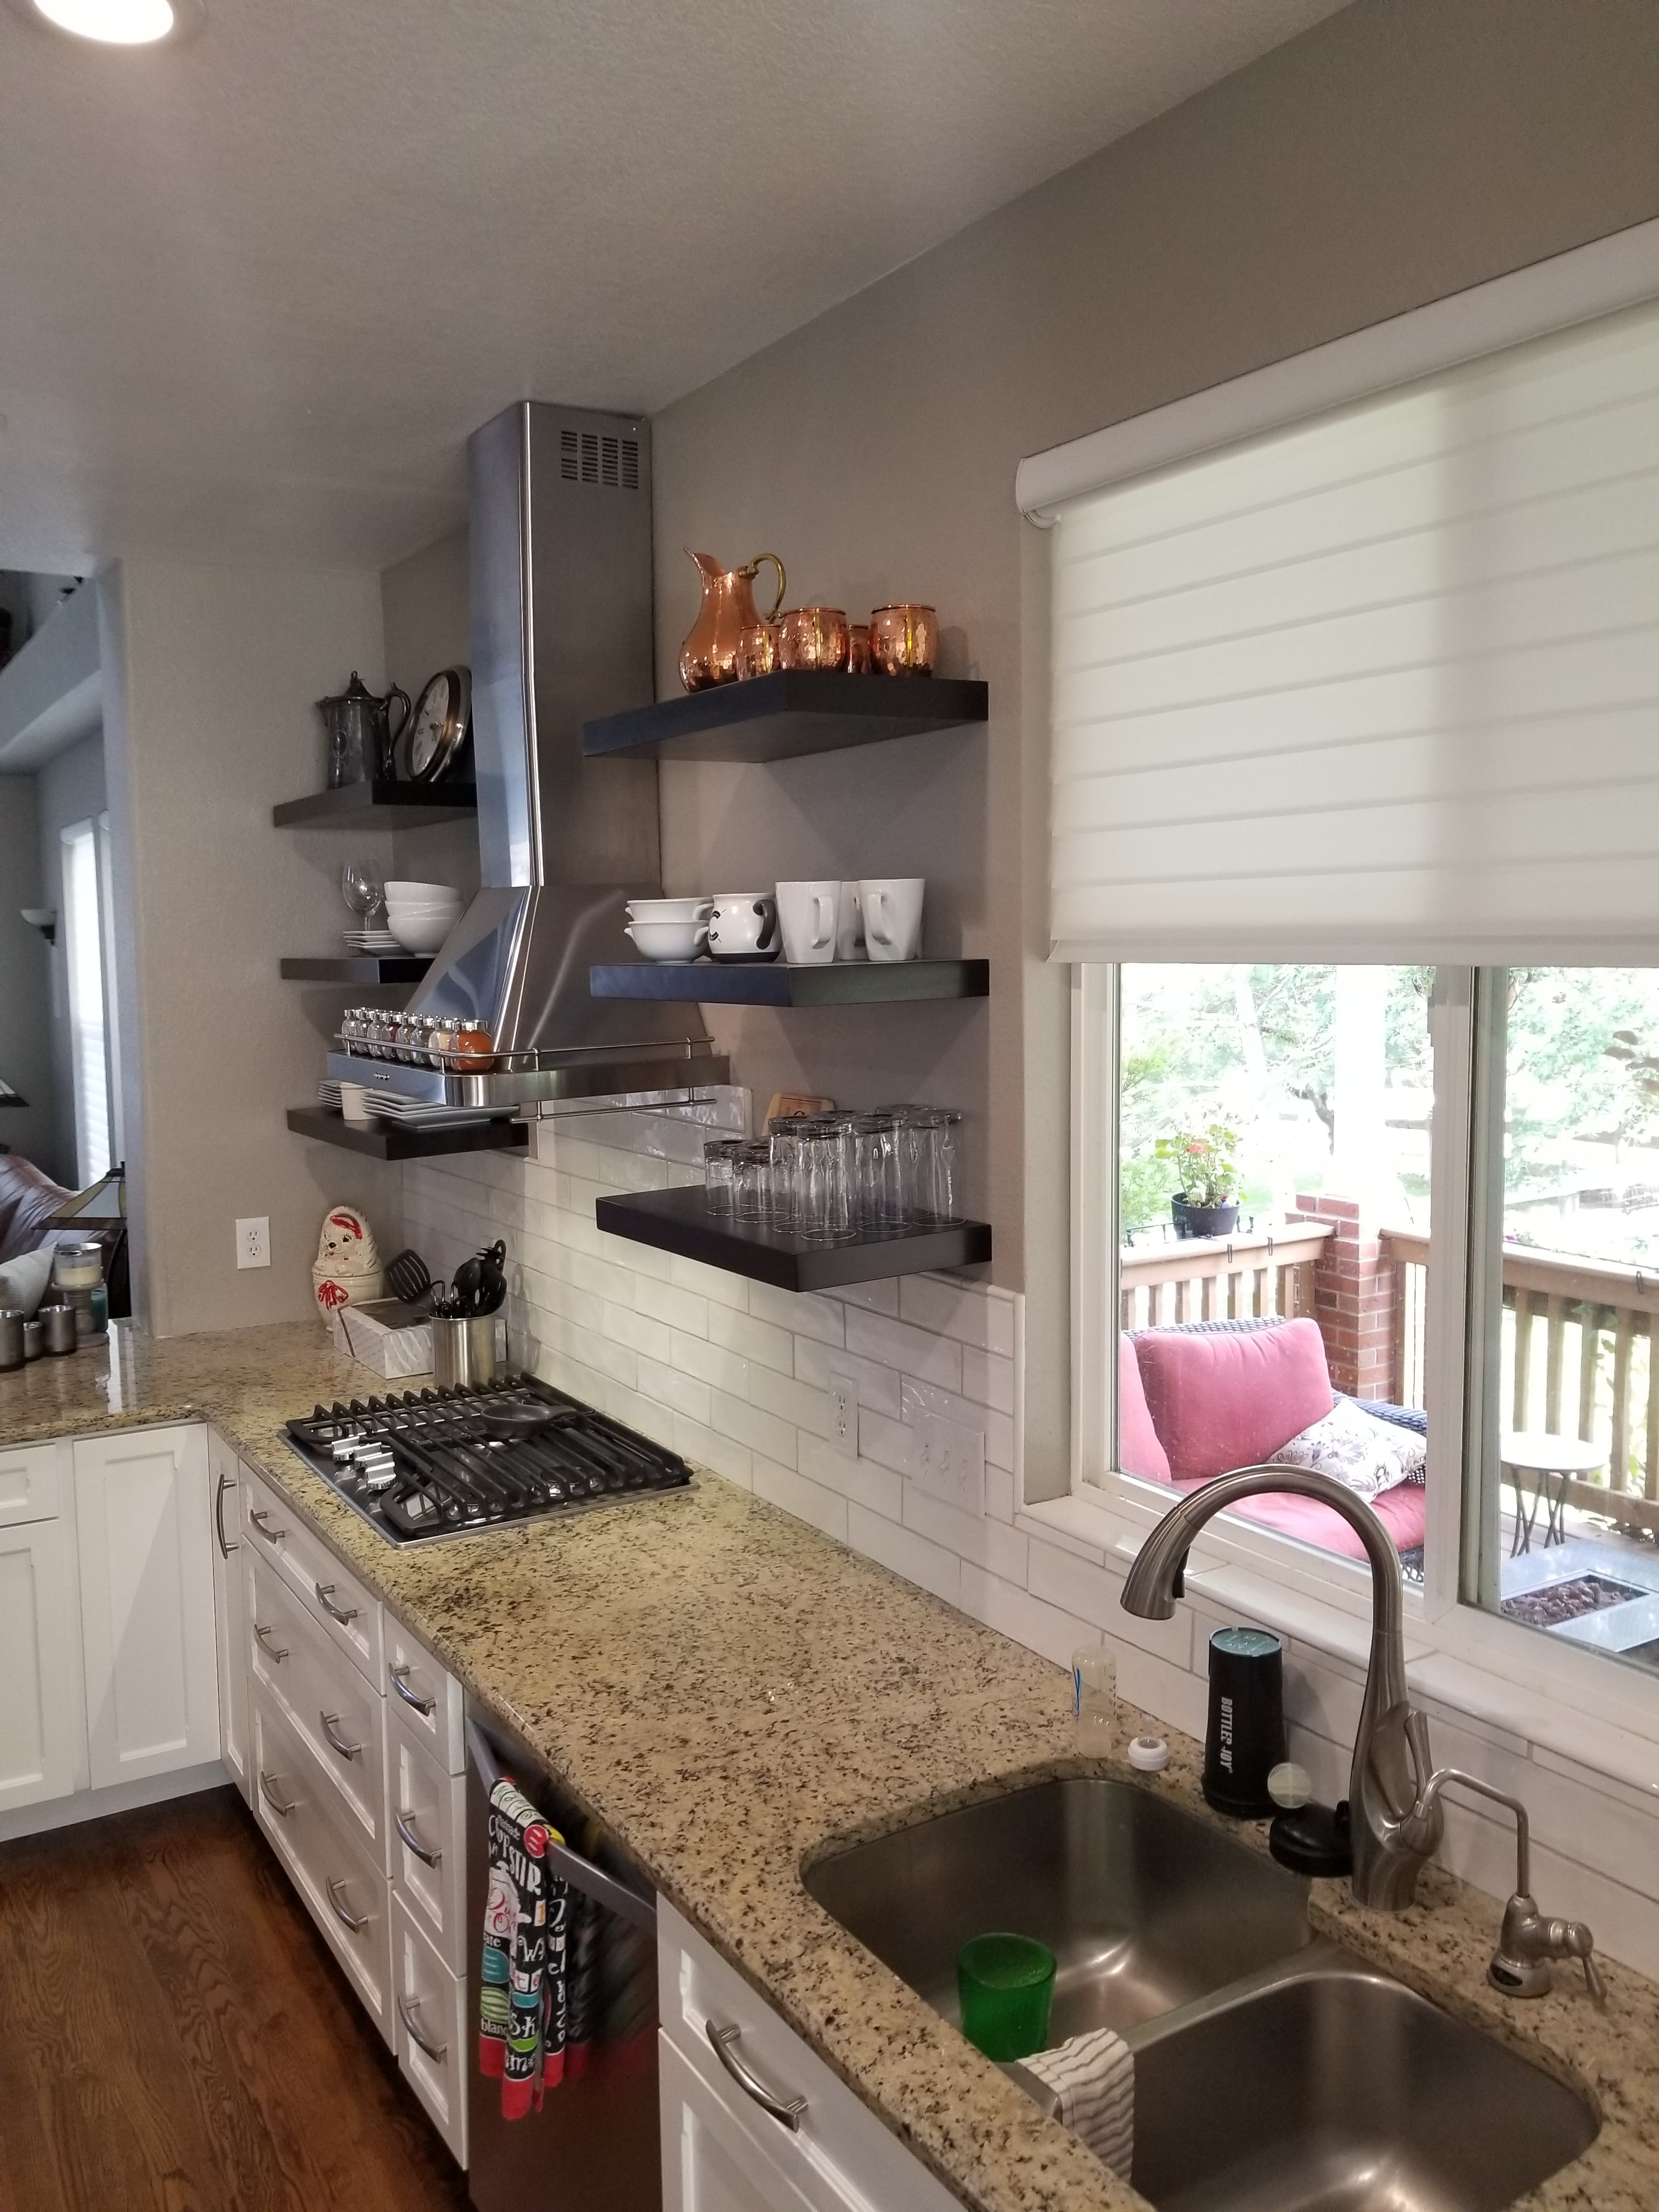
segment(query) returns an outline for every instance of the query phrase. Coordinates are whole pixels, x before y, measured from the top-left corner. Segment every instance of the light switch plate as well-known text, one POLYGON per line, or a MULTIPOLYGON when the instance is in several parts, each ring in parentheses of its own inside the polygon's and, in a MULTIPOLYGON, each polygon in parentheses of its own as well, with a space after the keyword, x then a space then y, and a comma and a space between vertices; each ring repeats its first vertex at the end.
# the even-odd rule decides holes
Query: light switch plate
POLYGON ((270 1264, 269 1217, 238 1218, 235 1224, 237 1265, 239 1269, 269 1267, 270 1264))
POLYGON ((925 1411, 918 1411, 914 1424, 914 1437, 910 1456, 910 1476, 921 1488, 977 1518, 984 1511, 985 1439, 983 1431, 925 1411))

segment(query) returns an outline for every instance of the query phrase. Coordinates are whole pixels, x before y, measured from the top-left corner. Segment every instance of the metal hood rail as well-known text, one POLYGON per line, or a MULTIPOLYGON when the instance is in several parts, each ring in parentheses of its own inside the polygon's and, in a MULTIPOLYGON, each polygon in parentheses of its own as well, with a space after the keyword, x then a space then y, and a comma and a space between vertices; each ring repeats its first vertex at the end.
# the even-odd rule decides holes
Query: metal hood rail
POLYGON ((623 931, 625 898, 659 888, 657 769, 653 761, 587 759, 580 744, 584 720, 653 698, 650 425, 641 420, 523 401, 474 432, 468 445, 473 723, 482 887, 410 1001, 412 1012, 466 1017, 489 1029, 507 1072, 465 1081, 393 1062, 374 1063, 377 1086, 434 1098, 467 1090, 470 1103, 628 1091, 723 1079, 696 1008, 593 999, 587 986, 591 964, 638 957, 623 931))

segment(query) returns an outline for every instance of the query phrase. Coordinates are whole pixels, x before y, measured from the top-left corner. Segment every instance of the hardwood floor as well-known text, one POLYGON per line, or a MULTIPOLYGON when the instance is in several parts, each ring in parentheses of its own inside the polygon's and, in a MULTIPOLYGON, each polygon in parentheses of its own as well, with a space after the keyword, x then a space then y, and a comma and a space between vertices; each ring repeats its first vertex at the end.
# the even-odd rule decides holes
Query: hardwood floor
POLYGON ((441 2212, 466 2206, 466 2186, 233 1790, 226 1789, 0 1846, 0 2212, 441 2212))

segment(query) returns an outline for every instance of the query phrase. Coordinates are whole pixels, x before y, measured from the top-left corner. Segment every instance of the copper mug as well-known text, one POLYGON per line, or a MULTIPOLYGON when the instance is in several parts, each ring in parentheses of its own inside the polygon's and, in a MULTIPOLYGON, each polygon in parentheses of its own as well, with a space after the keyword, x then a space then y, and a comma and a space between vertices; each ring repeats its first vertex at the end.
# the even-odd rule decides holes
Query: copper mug
POLYGON ((820 606, 809 606, 786 611, 779 620, 781 665, 788 670, 844 670, 848 665, 849 647, 849 625, 844 611, 820 606))
POLYGON ((780 666, 780 625, 771 623, 760 623, 741 631, 735 656, 735 675, 739 681, 774 673, 780 666))
POLYGON ((870 621, 871 656, 877 672, 889 675, 931 673, 938 657, 939 629, 936 611, 932 606, 900 602, 872 610, 870 621))

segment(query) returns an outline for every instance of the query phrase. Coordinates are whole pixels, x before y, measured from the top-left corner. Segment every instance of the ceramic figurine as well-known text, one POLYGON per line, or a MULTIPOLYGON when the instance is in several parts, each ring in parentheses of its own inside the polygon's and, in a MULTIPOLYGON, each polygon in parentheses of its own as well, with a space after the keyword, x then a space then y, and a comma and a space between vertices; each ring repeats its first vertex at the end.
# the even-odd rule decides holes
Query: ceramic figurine
POLYGON ((331 1208, 322 1227, 317 1261, 313 1270, 313 1291, 319 1309, 326 1317, 346 1304, 366 1304, 386 1296, 385 1277, 372 1231, 363 1215, 347 1206, 331 1208))

